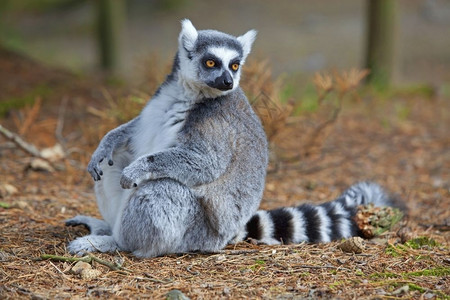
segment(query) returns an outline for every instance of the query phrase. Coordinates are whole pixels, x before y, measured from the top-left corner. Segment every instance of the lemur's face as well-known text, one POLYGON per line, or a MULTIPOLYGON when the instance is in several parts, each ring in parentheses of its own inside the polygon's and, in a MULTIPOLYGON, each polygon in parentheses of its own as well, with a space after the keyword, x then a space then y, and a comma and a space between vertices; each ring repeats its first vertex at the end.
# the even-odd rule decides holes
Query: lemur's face
POLYGON ((249 53, 256 34, 254 30, 249 31, 244 36, 236 37, 224 33, 212 30, 205 30, 197 31, 189 20, 182 21, 182 29, 179 39, 179 68, 180 74, 189 85, 198 89, 201 93, 210 97, 214 97, 226 94, 236 88, 239 84, 241 71, 241 67, 244 63, 246 58, 249 53))
POLYGON ((200 57, 199 61, 198 74, 200 80, 210 87, 223 91, 231 90, 237 86, 238 86, 240 77, 240 67, 243 56, 233 49, 222 47, 209 47, 200 57))

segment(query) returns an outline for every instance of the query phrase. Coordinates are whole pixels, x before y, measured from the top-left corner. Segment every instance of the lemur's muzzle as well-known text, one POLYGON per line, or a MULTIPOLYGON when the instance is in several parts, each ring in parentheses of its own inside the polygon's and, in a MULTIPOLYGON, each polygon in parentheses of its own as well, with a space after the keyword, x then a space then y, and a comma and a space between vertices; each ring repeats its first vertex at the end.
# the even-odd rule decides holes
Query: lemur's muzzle
POLYGON ((229 90, 233 88, 233 79, 228 71, 224 71, 221 76, 217 77, 211 86, 212 87, 220 90, 223 91, 229 90))

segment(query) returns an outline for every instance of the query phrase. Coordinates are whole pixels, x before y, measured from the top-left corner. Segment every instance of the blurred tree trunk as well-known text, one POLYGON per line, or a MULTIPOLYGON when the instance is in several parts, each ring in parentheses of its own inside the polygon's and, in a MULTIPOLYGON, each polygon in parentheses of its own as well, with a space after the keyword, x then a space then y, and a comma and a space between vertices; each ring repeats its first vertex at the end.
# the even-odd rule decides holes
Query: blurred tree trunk
POLYGON ((126 5, 125 0, 95 0, 97 13, 97 25, 98 43, 100 60, 100 64, 103 70, 114 73, 117 69, 119 64, 121 38, 123 31, 123 25, 125 20, 126 10, 126 5))
POLYGON ((394 49, 396 26, 396 0, 368 0, 367 11, 367 33, 366 66, 371 72, 367 78, 367 82, 381 88, 385 88, 390 85, 394 67, 394 49))

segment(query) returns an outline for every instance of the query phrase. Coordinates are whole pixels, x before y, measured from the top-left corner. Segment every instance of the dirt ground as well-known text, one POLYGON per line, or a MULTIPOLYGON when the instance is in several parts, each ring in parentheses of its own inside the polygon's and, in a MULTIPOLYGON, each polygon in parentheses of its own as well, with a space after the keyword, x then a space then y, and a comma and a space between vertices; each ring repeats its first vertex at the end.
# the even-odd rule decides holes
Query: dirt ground
POLYGON ((78 78, 62 71, 46 68, 23 57, 0 50, 0 98, 2 105, 7 102, 32 101, 24 108, 14 108, 0 119, 1 125, 22 135, 26 141, 42 149, 58 142, 63 146, 65 158, 54 163, 56 170, 51 172, 30 167, 32 156, 17 148, 9 139, 0 138, 0 299, 27 298, 36 299, 59 298, 164 298, 168 292, 177 289, 192 299, 273 299, 327 298, 428 299, 450 299, 450 254, 449 250, 450 206, 450 102, 438 90, 425 94, 415 91, 401 91, 387 95, 366 94, 360 97, 351 97, 322 138, 320 150, 306 151, 305 144, 321 116, 316 114, 291 115, 270 121, 267 129, 278 125, 278 132, 271 138, 272 155, 262 207, 266 209, 297 204, 307 201, 318 203, 332 199, 352 183, 362 180, 374 180, 404 200, 410 214, 401 224, 377 238, 365 241, 365 249, 359 254, 343 252, 338 246, 340 241, 324 244, 307 244, 274 246, 256 245, 245 242, 229 246, 221 253, 172 255, 148 259, 139 259, 127 253, 95 254, 90 277, 73 273, 71 257, 66 250, 67 242, 88 232, 84 228, 66 228, 63 221, 80 213, 99 217, 94 198, 92 181, 85 170, 89 157, 102 135, 114 125, 104 121, 125 118, 129 116, 108 116, 104 109, 114 107, 114 100, 136 92, 117 87, 105 87, 95 78, 78 78), (65 256, 67 261, 42 259, 43 255, 65 256), (425 237, 410 244, 404 241, 417 237, 425 237), (402 225, 403 234, 395 234, 402 225))

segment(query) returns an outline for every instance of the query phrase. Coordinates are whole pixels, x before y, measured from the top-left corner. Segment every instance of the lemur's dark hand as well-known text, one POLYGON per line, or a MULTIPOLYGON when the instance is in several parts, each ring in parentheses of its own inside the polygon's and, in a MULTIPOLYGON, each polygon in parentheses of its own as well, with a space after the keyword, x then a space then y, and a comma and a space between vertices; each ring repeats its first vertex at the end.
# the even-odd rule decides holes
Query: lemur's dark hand
POLYGON ((106 149, 100 146, 99 146, 92 156, 87 168, 88 171, 94 180, 94 181, 98 181, 101 180, 101 176, 103 175, 103 172, 100 166, 100 163, 104 161, 106 159, 108 163, 108 165, 112 166, 114 164, 112 159, 112 155, 113 153, 112 149, 106 149))
POLYGON ((138 186, 138 185, 143 179, 145 173, 141 170, 133 165, 131 165, 123 169, 122 174, 120 181, 120 184, 123 189, 130 189, 138 186))
POLYGON ((130 189, 138 186, 142 181, 155 178, 152 173, 154 158, 151 154, 150 156, 142 157, 136 160, 122 170, 122 175, 120 181, 121 187, 125 189, 130 189))

